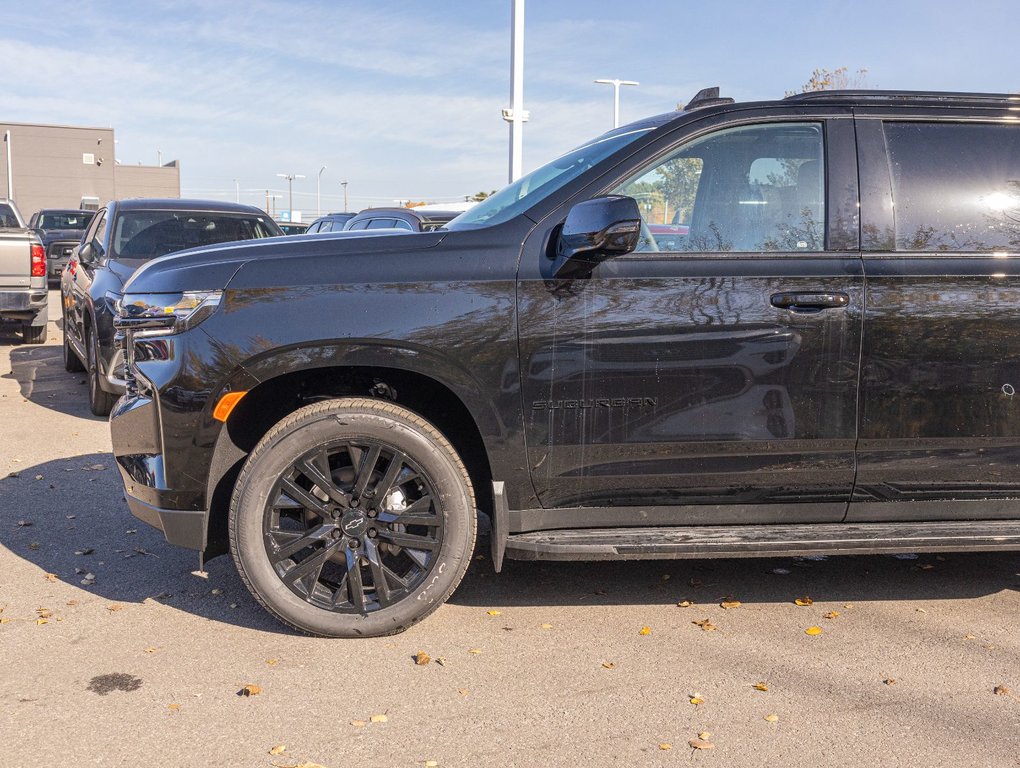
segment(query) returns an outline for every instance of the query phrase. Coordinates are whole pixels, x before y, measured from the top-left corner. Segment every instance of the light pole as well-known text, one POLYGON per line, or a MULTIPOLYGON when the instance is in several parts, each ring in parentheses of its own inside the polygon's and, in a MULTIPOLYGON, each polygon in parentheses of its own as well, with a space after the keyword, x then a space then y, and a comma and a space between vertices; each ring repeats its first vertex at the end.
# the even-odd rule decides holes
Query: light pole
POLYGON ((347 190, 348 180, 344 180, 339 183, 343 187, 344 203, 344 213, 348 212, 348 203, 347 190))
POLYGON ((235 184, 235 202, 239 204, 239 181, 236 179, 234 180, 235 184))
POLYGON ((317 177, 317 217, 321 217, 321 197, 320 193, 321 185, 321 177, 322 173, 327 169, 325 165, 319 169, 317 177))
POLYGON ((303 175, 299 174, 288 174, 278 173, 277 176, 288 180, 289 188, 289 220, 293 222, 293 180, 300 178, 307 178, 303 175))
POLYGON ((621 85, 638 86, 639 82, 615 79, 596 79, 594 83, 607 84, 612 85, 614 89, 614 117, 613 128, 619 127, 619 97, 621 85))
POLYGON ((523 123, 529 119, 529 113, 523 109, 524 55, 524 0, 512 0, 511 45, 511 107, 502 109, 502 118, 510 124, 509 181, 514 183, 522 174, 523 130, 523 123))

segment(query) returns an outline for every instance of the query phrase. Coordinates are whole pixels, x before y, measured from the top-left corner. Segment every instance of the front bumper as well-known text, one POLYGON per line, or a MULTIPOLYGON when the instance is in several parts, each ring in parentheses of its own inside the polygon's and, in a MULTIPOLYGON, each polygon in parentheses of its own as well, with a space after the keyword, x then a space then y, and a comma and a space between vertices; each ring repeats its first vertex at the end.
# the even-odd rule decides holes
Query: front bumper
POLYGON ((151 505, 127 492, 125 496, 131 513, 138 519, 164 532, 167 542, 172 544, 199 551, 204 551, 206 547, 207 511, 198 510, 194 511, 161 508, 151 505))

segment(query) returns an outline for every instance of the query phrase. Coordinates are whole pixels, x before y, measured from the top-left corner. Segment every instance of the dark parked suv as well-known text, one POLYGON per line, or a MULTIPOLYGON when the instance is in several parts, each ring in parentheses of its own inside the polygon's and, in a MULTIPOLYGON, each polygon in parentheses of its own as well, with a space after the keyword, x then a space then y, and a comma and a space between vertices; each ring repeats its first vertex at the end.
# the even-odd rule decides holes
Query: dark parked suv
POLYGON ((1020 129, 1017 96, 902 92, 830 92, 739 105, 709 90, 683 110, 613 130, 538 169, 436 231, 390 237, 304 238, 222 246, 152 261, 128 283, 119 318, 129 362, 127 393, 112 415, 113 445, 133 514, 165 531, 168 541, 212 555, 230 547, 241 576, 257 599, 282 621, 313 634, 355 637, 397 632, 432 612, 454 591, 472 557, 478 508, 492 519, 492 559, 606 559, 1020 549, 1020 129), (671 221, 668 251, 648 229, 671 221))
POLYGON ((177 251, 231 241, 281 236, 282 232, 269 216, 255 207, 213 201, 133 199, 112 202, 98 211, 67 264, 61 279, 64 364, 68 371, 87 371, 89 404, 93 415, 108 415, 116 399, 124 390, 125 370, 123 353, 114 344, 113 315, 124 284, 140 266, 158 257, 177 251))
POLYGON ((343 227, 344 231, 391 229, 402 231, 429 231, 442 227, 457 216, 458 212, 437 210, 420 210, 403 207, 381 207, 365 209, 349 220, 343 227))

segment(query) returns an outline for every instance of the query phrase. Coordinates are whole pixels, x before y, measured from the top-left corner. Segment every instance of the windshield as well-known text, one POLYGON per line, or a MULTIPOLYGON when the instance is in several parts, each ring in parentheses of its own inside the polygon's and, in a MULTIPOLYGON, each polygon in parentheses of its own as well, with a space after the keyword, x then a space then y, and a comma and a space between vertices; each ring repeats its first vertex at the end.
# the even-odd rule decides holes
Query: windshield
POLYGON ((267 222, 266 217, 241 214, 165 210, 161 211, 130 211, 122 213, 116 218, 112 240, 112 256, 131 259, 149 259, 182 250, 225 242, 272 237, 278 234, 267 222))
POLYGON ((94 215, 94 212, 79 211, 81 212, 42 212, 36 227, 45 230, 85 230, 94 215))
POLYGON ((651 127, 606 134, 562 156, 514 182, 446 224, 445 229, 465 229, 496 224, 506 221, 548 197, 602 160, 650 131, 651 127))

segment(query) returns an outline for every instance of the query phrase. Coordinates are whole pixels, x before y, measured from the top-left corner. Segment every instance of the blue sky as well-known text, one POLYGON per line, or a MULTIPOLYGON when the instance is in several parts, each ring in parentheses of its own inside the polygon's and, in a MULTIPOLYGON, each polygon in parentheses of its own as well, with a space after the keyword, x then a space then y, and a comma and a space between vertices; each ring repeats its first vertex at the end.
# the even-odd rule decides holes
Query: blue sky
MULTIPOLYGON (((120 162, 155 164, 157 155, 181 161, 183 194, 232 200, 237 179, 245 202, 264 204, 266 187, 285 195, 286 183, 276 173, 306 174, 294 183, 295 207, 315 213, 316 174, 321 165, 323 209, 341 207, 341 180, 348 179, 352 209, 392 203, 397 198, 450 200, 506 182, 508 132, 499 110, 509 104, 510 0, 423 2, 301 2, 185 0, 181 2, 1 2, 0 59, 4 66, 1 120, 115 127, 120 162)), ((1015 3, 977 0, 968 3, 930 2, 682 2, 678 0, 526 0, 525 105, 532 116, 524 131, 526 172, 612 125, 611 88, 591 81, 615 77, 640 81, 641 86, 622 90, 622 122, 673 109, 702 87, 715 85, 739 100, 774 98, 805 83, 815 67, 867 69, 870 88, 1020 91, 1020 62, 1015 41, 1018 15, 1015 3)))

